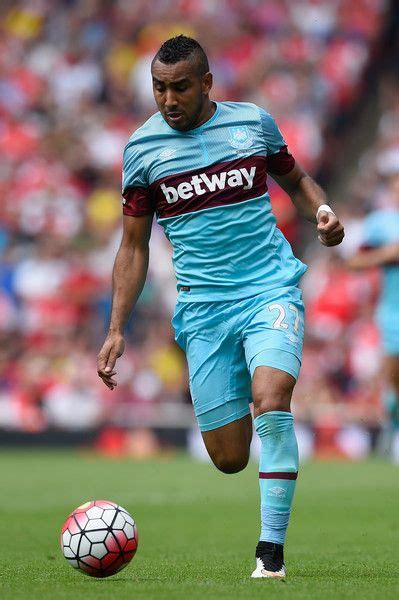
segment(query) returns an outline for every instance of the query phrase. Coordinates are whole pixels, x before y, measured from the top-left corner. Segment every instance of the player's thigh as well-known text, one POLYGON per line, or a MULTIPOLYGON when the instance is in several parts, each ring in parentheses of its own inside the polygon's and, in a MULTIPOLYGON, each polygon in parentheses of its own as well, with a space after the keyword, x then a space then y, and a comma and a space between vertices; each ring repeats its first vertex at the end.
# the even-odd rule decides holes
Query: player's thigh
POLYGON ((298 377, 301 363, 304 331, 304 309, 300 290, 296 286, 278 290, 273 294, 263 294, 253 299, 252 311, 245 328, 244 343, 247 362, 252 378, 252 396, 254 404, 255 416, 264 412, 272 410, 289 410, 293 388, 298 377))
POLYGON ((248 414, 251 394, 251 381, 247 368, 244 350, 238 335, 234 332, 234 319, 229 318, 229 303, 198 303, 198 305, 180 307, 172 320, 176 333, 176 339, 185 352, 188 364, 190 389, 194 410, 201 432, 219 428, 248 414))

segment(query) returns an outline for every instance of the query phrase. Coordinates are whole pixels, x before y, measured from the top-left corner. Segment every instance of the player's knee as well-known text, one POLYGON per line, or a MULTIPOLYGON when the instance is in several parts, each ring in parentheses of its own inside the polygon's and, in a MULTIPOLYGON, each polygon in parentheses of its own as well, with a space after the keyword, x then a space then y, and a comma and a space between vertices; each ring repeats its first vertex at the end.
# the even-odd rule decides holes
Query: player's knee
POLYGON ((254 405, 254 412, 255 416, 272 411, 289 411, 292 394, 296 381, 295 377, 286 371, 272 368, 264 366, 256 367, 253 377, 252 388, 252 397, 254 405))
POLYGON ((213 457, 213 461, 218 470, 219 470, 226 474, 232 474, 237 473, 241 471, 247 466, 249 458, 249 452, 248 455, 242 455, 238 456, 230 455, 226 454, 213 457))
POLYGON ((259 386, 253 390, 253 400, 255 411, 257 415, 272 411, 289 411, 293 388, 293 386, 290 382, 288 385, 284 385, 277 388, 271 389, 266 386, 259 386))
POLYGON ((256 407, 256 415, 265 414, 263 413, 274 411, 290 411, 290 398, 276 398, 260 397, 256 403, 254 399, 254 404, 256 407))

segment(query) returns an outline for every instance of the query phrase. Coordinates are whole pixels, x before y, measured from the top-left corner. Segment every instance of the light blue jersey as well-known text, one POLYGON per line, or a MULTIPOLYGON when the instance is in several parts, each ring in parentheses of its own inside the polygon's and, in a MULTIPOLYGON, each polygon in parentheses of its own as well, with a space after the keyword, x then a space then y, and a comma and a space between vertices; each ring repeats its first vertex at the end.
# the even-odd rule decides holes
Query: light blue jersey
POLYGON ((305 265, 294 257, 290 245, 277 227, 267 191, 267 173, 283 175, 291 171, 295 163, 273 118, 258 106, 249 103, 217 102, 215 113, 206 123, 192 130, 181 132, 170 127, 158 112, 132 135, 125 149, 123 175, 124 215, 141 216, 155 213, 173 247, 173 257, 180 302, 225 301, 248 297, 281 287, 296 285, 306 269, 305 265))
MULTIPOLYGON (((399 311, 398 307, 399 299, 399 263, 388 264, 383 266, 382 286, 376 315, 378 324, 382 335, 382 339, 385 351, 389 354, 399 354, 399 311)), ((375 248, 390 244, 399 242, 399 211, 392 210, 382 210, 373 212, 365 219, 364 228, 364 245, 375 248)))

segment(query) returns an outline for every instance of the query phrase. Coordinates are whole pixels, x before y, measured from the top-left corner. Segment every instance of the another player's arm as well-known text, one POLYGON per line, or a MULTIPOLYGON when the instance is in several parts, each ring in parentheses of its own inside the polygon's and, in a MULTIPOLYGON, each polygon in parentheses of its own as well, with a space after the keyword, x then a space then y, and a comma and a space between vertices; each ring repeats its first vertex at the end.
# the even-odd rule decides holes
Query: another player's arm
POLYGON ((357 270, 375 267, 378 267, 392 263, 395 263, 399 261, 399 243, 392 243, 376 248, 372 248, 362 249, 349 259, 346 264, 349 268, 357 270))
POLYGON ((120 246, 116 256, 113 271, 113 282, 112 307, 109 331, 97 359, 98 374, 105 384, 112 390, 117 384, 113 377, 116 373, 114 369, 116 361, 122 354, 125 346, 124 337, 124 329, 132 309, 140 295, 145 282, 148 268, 149 252, 149 241, 151 233, 152 215, 133 217, 125 215, 123 219, 123 234, 120 246))
POLYGON ((326 195, 322 188, 296 163, 292 170, 285 175, 270 174, 279 185, 289 196, 301 215, 305 217, 309 222, 317 223, 318 237, 321 243, 326 246, 332 246, 340 244, 344 237, 344 229, 337 216, 332 212, 324 210, 317 211, 323 205, 328 205, 328 200, 326 195))

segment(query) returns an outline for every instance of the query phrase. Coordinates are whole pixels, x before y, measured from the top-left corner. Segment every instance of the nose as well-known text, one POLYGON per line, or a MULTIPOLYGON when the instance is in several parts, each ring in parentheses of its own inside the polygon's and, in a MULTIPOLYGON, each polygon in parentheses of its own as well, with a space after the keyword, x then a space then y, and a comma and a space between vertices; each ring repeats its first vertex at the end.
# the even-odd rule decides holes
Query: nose
POLYGON ((167 89, 165 95, 165 106, 166 110, 173 110, 177 105, 176 97, 174 91, 169 89, 167 89))

